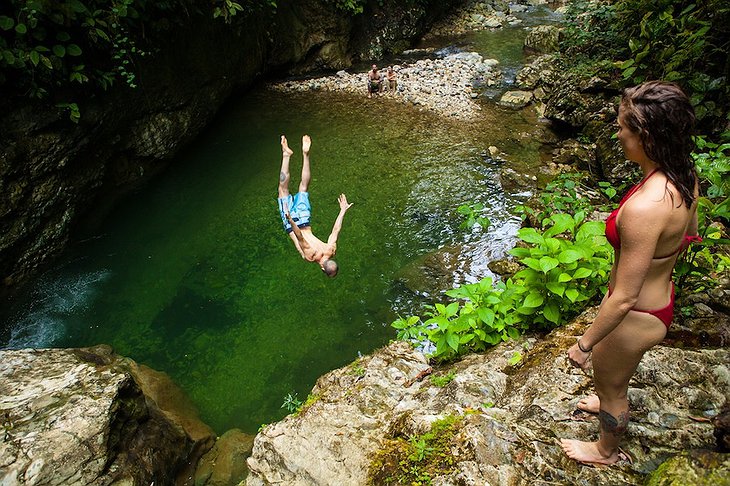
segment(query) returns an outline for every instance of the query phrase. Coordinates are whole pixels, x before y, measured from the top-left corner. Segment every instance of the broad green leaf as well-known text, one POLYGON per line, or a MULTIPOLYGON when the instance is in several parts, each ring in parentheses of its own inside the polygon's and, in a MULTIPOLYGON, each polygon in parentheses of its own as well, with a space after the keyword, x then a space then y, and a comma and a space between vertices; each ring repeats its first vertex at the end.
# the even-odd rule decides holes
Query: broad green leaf
POLYGON ((543 296, 538 292, 531 292, 525 299, 523 305, 527 307, 533 308, 541 306, 543 304, 544 300, 543 296))
POLYGON ((509 249, 508 253, 518 258, 529 257, 531 254, 530 250, 526 248, 514 248, 510 250, 509 249))
POLYGON ((60 45, 54 45, 52 49, 54 54, 55 55, 60 58, 64 57, 66 52, 66 50, 64 46, 60 45))
POLYGON ((449 317, 455 315, 459 308, 459 303, 457 302, 453 302, 446 307, 446 316, 449 317))
POLYGON ((2 50, 2 55, 6 62, 10 65, 14 64, 15 62, 15 57, 12 51, 8 50, 2 50))
POLYGON ((520 261, 522 263, 528 266, 528 267, 537 271, 543 271, 540 261, 533 258, 526 258, 520 261))
POLYGON ((592 273, 593 272, 589 269, 584 267, 581 267, 576 270, 573 275, 574 280, 575 279, 580 279, 585 278, 591 275, 592 273))
POLYGON ((0 29, 1 29, 5 31, 10 30, 15 24, 15 22, 13 18, 6 16, 0 16, 0 29))
POLYGON ((552 282, 547 282, 546 285, 547 289, 556 294, 562 297, 564 293, 567 286, 566 285, 562 283, 552 282))
POLYGON ((576 240, 581 240, 589 238, 593 236, 602 235, 605 233, 605 223, 598 221, 590 221, 583 224, 578 230, 576 236, 576 240))
POLYGON ((554 303, 548 303, 542 310, 544 317, 549 321, 555 324, 558 324, 560 320, 560 313, 558 305, 554 303))
POLYGON ((583 258, 583 254, 576 250, 569 249, 561 252, 558 256, 558 260, 562 263, 572 263, 583 258))
POLYGON ((446 335, 447 344, 455 351, 458 351, 459 345, 459 339, 457 334, 449 332, 447 332, 446 335))
POLYGON ((581 294, 575 289, 571 288, 566 290, 565 294, 571 302, 575 303, 578 298, 581 294))
POLYGON ((68 55, 73 56, 79 56, 82 54, 82 50, 78 45, 74 44, 69 44, 67 47, 67 51, 68 55))
POLYGON ((508 336, 512 339, 514 340, 518 339, 520 335, 519 330, 518 330, 515 328, 508 328, 507 331, 508 336))
POLYGON ((27 29, 26 25, 22 23, 18 23, 15 27, 15 31, 20 34, 24 34, 27 33, 27 29))
POLYGON ((561 273, 558 278, 558 282, 566 282, 572 280, 572 278, 569 274, 565 273, 561 273))
POLYGON ((491 309, 483 307, 480 307, 477 311, 478 316, 483 323, 488 326, 491 327, 494 321, 495 315, 494 311, 491 309))
POLYGON ((37 66, 40 61, 40 56, 38 52, 34 50, 29 52, 29 58, 31 62, 34 66, 37 66))
POLYGON ((559 265, 559 261, 554 258, 545 256, 541 258, 539 262, 540 268, 544 273, 546 273, 559 265))
POLYGON ((517 233, 519 238, 528 243, 539 244, 543 244, 544 240, 543 236, 538 233, 534 228, 521 228, 517 233))

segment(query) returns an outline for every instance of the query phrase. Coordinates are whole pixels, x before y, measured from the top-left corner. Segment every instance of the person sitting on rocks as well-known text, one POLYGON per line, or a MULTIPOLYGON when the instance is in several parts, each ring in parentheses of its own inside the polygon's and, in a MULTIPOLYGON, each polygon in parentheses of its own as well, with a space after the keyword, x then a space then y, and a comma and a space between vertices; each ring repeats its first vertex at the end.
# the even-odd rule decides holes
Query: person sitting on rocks
POLYGON ((386 75, 388 83, 388 90, 390 94, 394 94, 396 92, 397 86, 396 74, 392 66, 387 67, 387 73, 386 75))
POLYGON ((368 73, 368 98, 371 98, 373 94, 379 93, 382 89, 383 85, 379 71, 376 64, 372 64, 372 68, 368 73))
POLYGON ((326 243, 317 238, 312 232, 310 223, 311 211, 311 205, 309 199, 308 186, 311 178, 309 154, 311 146, 311 138, 307 135, 302 136, 303 165, 298 193, 293 196, 289 193, 289 161, 293 152, 288 146, 286 137, 281 135, 282 161, 278 189, 278 204, 283 225, 303 259, 318 263, 325 274, 332 278, 338 274, 338 265, 333 259, 337 249, 336 244, 346 211, 353 205, 347 201, 345 194, 341 194, 338 199, 340 211, 336 219, 331 233, 326 243))

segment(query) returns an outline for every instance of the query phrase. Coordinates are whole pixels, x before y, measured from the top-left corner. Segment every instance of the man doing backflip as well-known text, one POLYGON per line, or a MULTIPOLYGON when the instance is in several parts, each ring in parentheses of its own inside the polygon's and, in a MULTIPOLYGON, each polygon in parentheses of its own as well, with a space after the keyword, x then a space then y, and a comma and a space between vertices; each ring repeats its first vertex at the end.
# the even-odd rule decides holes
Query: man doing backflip
POLYGON ((303 164, 300 183, 297 194, 291 195, 288 187, 290 178, 289 167, 289 161, 293 151, 289 148, 286 137, 281 135, 282 163, 278 188, 278 204, 284 228, 289 235, 298 251, 305 260, 318 263, 325 274, 334 278, 338 272, 338 264, 332 259, 336 252, 336 243, 346 211, 351 207, 353 203, 348 203, 345 195, 341 194, 338 199, 340 210, 335 222, 331 233, 326 243, 317 238, 312 232, 310 224, 311 208, 309 200, 308 185, 311 179, 309 153, 311 145, 311 138, 306 134, 302 138, 303 164))

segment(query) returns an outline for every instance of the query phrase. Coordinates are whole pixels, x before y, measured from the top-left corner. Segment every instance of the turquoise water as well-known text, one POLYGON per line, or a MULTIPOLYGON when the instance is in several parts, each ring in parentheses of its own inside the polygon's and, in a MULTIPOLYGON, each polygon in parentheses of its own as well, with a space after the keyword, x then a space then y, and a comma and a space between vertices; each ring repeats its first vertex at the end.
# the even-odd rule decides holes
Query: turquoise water
POLYGON ((253 434, 261 424, 278 420, 287 413, 281 406, 287 393, 295 393, 303 400, 321 374, 351 362, 396 338, 389 323, 398 316, 420 308, 424 294, 401 283, 396 276, 426 253, 456 246, 471 263, 456 271, 454 281, 472 281, 489 274, 485 263, 511 246, 519 221, 509 211, 524 195, 503 194, 498 178, 500 163, 482 155, 490 145, 496 145, 516 163, 531 166, 539 164, 537 123, 530 111, 512 112, 486 106, 481 118, 473 123, 454 122, 389 100, 322 93, 286 94, 260 89, 233 99, 207 131, 181 154, 162 175, 120 203, 100 227, 69 249, 57 266, 44 274, 0 310, 0 345, 4 347, 73 347, 108 343, 119 353, 167 373, 186 391, 206 422, 219 433, 235 426, 253 434), (338 244, 339 277, 327 280, 317 265, 303 261, 282 229, 275 200, 281 156, 279 134, 286 134, 295 153, 292 159, 292 190, 299 182, 301 135, 312 135, 312 230, 324 241, 338 212, 337 197, 343 191, 354 205, 347 214, 338 244), (459 204, 481 201, 494 225, 487 231, 460 229, 459 204))

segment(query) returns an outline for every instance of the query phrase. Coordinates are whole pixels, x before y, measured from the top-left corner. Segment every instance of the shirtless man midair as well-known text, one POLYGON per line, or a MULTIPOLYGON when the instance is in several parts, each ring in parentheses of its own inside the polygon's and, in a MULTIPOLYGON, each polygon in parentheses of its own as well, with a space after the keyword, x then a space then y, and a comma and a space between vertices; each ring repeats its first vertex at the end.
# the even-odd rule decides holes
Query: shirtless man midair
POLYGON ((289 148, 286 137, 282 134, 281 138, 282 156, 282 162, 278 188, 278 203, 281 217, 284 228, 292 240, 297 250, 305 260, 318 263, 325 274, 334 278, 338 272, 338 264, 332 259, 337 251, 336 242, 341 229, 345 214, 352 204, 347 202, 345 194, 341 194, 338 199, 340 210, 326 243, 317 238, 312 232, 310 223, 311 207, 309 199, 308 186, 311 178, 309 153, 311 146, 311 138, 307 135, 302 136, 303 167, 298 192, 292 196, 289 191, 290 174, 289 169, 289 162, 293 151, 289 148))

